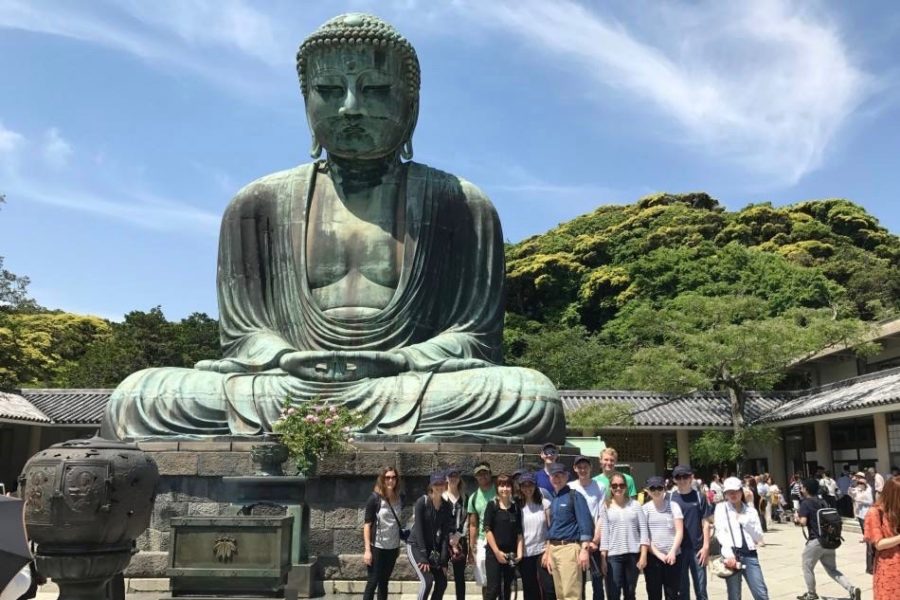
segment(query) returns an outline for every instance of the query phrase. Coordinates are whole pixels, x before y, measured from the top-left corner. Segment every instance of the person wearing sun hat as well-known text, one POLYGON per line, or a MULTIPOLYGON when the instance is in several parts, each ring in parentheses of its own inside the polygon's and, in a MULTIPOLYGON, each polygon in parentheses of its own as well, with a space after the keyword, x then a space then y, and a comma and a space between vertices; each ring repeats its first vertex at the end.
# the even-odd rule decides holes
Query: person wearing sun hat
POLYGON ((476 584, 484 589, 487 583, 486 566, 486 536, 484 526, 484 519, 485 511, 489 503, 496 497, 497 491, 493 481, 490 464, 486 462, 481 462, 472 470, 479 487, 468 498, 467 508, 469 523, 469 551, 468 562, 474 565, 474 577, 476 584))
POLYGON ((755 600, 769 600, 768 592, 758 556, 757 548, 762 545, 764 536, 759 516, 755 508, 744 501, 743 486, 741 480, 735 477, 728 477, 723 484, 726 501, 717 504, 715 510, 715 532, 720 545, 725 567, 734 571, 734 574, 726 578, 727 596, 728 600, 741 600, 742 582, 746 582, 755 600))

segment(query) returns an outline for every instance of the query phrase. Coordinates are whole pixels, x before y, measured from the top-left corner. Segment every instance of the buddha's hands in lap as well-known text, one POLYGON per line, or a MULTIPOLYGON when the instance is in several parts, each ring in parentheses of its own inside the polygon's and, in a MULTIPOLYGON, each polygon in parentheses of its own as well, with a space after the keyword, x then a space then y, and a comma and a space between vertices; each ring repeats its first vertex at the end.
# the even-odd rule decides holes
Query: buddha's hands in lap
POLYGON ((409 369, 406 358, 400 353, 372 351, 338 352, 328 351, 296 351, 282 355, 279 364, 281 369, 297 378, 309 381, 339 382, 354 381, 363 379, 394 376, 409 369))
POLYGON ((194 365, 195 370, 208 371, 222 373, 248 373, 263 370, 263 367, 255 367, 236 360, 227 359, 209 360, 201 360, 194 365))

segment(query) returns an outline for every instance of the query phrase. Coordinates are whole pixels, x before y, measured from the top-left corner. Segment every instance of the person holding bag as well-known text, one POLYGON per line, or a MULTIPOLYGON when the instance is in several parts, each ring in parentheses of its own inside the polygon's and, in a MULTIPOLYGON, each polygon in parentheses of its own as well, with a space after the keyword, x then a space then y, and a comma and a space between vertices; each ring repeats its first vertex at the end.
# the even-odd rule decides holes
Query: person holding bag
POLYGON ((449 502, 442 497, 446 487, 446 475, 442 472, 432 474, 425 494, 417 500, 414 506, 414 522, 406 549, 408 561, 420 580, 419 600, 442 600, 447 584, 446 569, 449 558, 449 541, 453 528, 452 509, 449 502))
POLYGON ((726 501, 716 505, 714 521, 716 537, 721 546, 723 567, 731 573, 726 577, 727 595, 728 600, 741 600, 742 594, 741 582, 742 578, 746 580, 754 600, 768 600, 769 596, 758 557, 757 548, 763 544, 762 526, 756 509, 744 502, 744 495, 741 481, 735 477, 727 478, 723 485, 726 501))
POLYGON ((399 492, 400 483, 398 471, 393 467, 383 467, 377 479, 374 489, 365 506, 363 533, 365 549, 364 554, 364 561, 367 568, 367 581, 362 600, 374 600, 377 588, 378 600, 387 600, 388 592, 388 584, 399 553, 400 540, 408 538, 408 530, 403 530, 398 515, 402 508, 399 492))
POLYGON ((443 494, 443 498, 450 503, 453 520, 453 530, 449 538, 450 552, 450 564, 452 568, 456 599, 465 600, 465 573, 468 550, 468 531, 467 497, 464 491, 464 486, 459 467, 449 467, 446 472, 447 488, 443 494))
POLYGON ((497 479, 497 497, 489 503, 485 510, 484 527, 486 535, 487 551, 485 566, 487 582, 485 600, 509 600, 511 596, 511 588, 516 576, 515 566, 522 560, 524 551, 521 511, 514 501, 512 478, 506 475, 500 475, 497 479))

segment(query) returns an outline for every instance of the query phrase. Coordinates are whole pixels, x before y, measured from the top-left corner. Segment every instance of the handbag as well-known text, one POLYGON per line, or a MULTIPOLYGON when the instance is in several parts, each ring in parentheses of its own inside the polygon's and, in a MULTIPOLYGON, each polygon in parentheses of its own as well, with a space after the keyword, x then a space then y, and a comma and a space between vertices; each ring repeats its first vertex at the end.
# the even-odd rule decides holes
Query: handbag
MULTIPOLYGON (((736 569, 732 569, 726 566, 725 562, 725 558, 721 556, 718 556, 709 562, 711 572, 716 576, 720 578, 728 578, 734 575, 738 572, 736 569)), ((726 505, 725 509, 731 540, 734 541, 733 531, 730 518, 727 513, 728 509, 726 505)), ((745 543, 743 528, 741 528, 742 539, 742 543, 745 543)))
POLYGON ((410 535, 410 529, 403 527, 399 518, 393 508, 390 502, 386 500, 386 502, 399 527, 399 539, 405 542, 409 539, 410 535))

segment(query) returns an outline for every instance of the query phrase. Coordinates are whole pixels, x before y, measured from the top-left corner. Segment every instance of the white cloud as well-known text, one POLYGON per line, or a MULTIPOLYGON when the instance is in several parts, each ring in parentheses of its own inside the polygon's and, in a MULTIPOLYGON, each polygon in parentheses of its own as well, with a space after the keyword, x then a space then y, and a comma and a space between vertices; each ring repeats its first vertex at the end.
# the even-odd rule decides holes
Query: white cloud
POLYGON ((64 139, 56 128, 50 128, 37 143, 18 132, 5 128, 0 123, 0 172, 3 176, 3 193, 17 200, 40 203, 126 222, 139 228, 160 231, 179 231, 216 235, 220 219, 218 215, 178 201, 160 197, 142 188, 131 180, 121 185, 110 172, 110 168, 96 170, 92 156, 84 157, 84 166, 80 163, 69 142, 64 139), (86 178, 83 173, 98 173, 96 179, 86 178))
POLYGON ((59 169, 65 167, 68 163, 73 151, 71 144, 60 135, 59 131, 55 128, 51 128, 45 133, 42 150, 43 155, 47 162, 53 167, 59 169))
POLYGON ((725 158, 789 185, 821 165, 824 153, 842 125, 874 89, 874 80, 855 64, 837 26, 812 9, 802 10, 787 1, 773 0, 745 3, 708 3, 679 5, 642 5, 632 26, 572 1, 520 0, 513 2, 463 2, 463 10, 479 27, 495 27, 521 39, 526 52, 548 53, 560 64, 572 66, 582 78, 575 82, 601 98, 613 90, 639 107, 641 103, 676 125, 687 143, 701 148, 713 156, 725 158))

